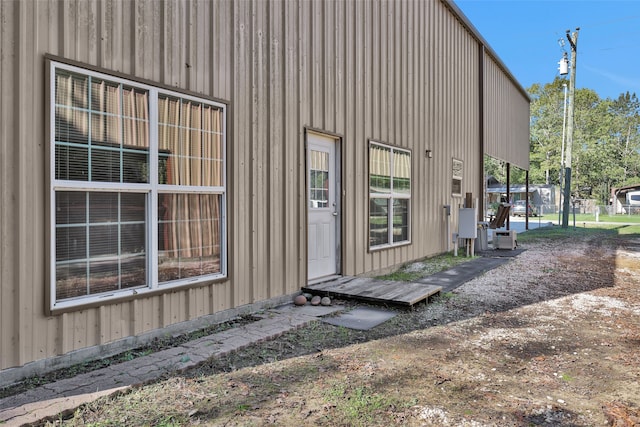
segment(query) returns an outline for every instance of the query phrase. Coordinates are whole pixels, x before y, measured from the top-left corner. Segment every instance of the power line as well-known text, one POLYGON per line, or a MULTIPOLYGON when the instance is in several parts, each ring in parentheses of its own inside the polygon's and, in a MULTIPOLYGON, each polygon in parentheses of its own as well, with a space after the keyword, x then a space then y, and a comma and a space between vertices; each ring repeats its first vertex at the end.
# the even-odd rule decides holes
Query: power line
POLYGON ((628 16, 626 17, 622 17, 617 19, 592 23, 592 24, 587 23, 586 25, 581 26, 582 29, 587 28, 592 29, 590 28, 595 28, 613 24, 617 24, 620 22, 626 21, 630 21, 638 19, 640 20, 640 16, 628 16))

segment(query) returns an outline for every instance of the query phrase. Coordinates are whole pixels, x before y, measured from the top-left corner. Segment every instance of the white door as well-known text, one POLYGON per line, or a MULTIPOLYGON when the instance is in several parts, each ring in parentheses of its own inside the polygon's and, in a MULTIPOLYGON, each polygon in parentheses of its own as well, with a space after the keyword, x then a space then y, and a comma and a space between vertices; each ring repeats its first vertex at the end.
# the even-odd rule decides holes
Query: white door
POLYGON ((339 201, 336 197, 338 183, 336 149, 336 139, 313 133, 307 133, 307 175, 308 231, 308 279, 310 280, 338 274, 338 267, 337 250, 339 218, 339 201))

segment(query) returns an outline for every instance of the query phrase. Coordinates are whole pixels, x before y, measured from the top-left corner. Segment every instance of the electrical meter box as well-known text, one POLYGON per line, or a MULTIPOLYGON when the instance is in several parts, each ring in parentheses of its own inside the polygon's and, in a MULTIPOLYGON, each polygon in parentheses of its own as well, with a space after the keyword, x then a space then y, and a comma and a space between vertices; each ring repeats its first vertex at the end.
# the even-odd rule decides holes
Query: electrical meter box
POLYGON ((473 239, 477 238, 477 212, 476 208, 459 208, 459 224, 458 237, 466 239, 473 239))

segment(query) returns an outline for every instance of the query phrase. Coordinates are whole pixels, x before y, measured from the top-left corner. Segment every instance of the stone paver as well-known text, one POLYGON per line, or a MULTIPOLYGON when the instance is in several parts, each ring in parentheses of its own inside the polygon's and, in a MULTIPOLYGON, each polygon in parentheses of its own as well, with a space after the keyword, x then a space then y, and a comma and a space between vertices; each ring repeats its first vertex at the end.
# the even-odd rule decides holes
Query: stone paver
POLYGON ((220 356, 247 346, 253 343, 268 340, 317 320, 319 315, 324 315, 345 309, 340 306, 332 306, 320 311, 311 306, 299 307, 286 305, 267 312, 262 319, 242 327, 231 329, 186 343, 182 345, 107 367, 32 389, 20 394, 0 399, 0 425, 5 426, 17 426, 34 423, 73 410, 81 405, 95 400, 100 397, 120 392, 128 388, 156 380, 166 373, 183 371, 197 366, 212 357, 220 356))

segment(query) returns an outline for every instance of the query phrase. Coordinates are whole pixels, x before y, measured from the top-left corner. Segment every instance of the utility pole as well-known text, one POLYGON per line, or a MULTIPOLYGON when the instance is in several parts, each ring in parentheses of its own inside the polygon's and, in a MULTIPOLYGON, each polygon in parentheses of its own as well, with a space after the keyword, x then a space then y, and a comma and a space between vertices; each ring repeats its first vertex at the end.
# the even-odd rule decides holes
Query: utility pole
MULTIPOLYGON (((560 189, 558 211, 558 225, 562 224, 561 212, 563 211, 562 207, 563 191, 564 162, 565 141, 566 135, 566 120, 567 98, 567 84, 563 83, 564 100, 563 103, 563 124, 562 133, 561 156, 559 178, 559 183, 560 189)), ((561 72, 562 75, 562 69, 561 72)))
POLYGON ((567 142, 565 148, 565 181, 562 222, 562 228, 568 228, 569 216, 569 207, 571 199, 571 182, 572 160, 573 131, 574 123, 575 84, 577 48, 577 44, 579 28, 576 28, 575 32, 570 35, 570 30, 567 30, 566 35, 571 47, 570 80, 569 85, 569 92, 567 118, 567 142))

